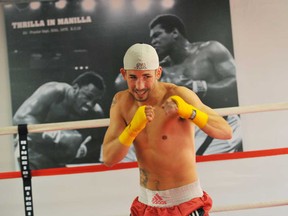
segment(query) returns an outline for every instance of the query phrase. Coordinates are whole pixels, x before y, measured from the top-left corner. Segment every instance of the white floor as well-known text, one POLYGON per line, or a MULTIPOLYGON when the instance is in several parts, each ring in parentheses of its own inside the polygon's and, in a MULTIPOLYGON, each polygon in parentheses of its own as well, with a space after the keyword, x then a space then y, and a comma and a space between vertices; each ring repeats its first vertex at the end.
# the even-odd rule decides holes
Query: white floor
MULTIPOLYGON (((120 216, 129 215, 129 207, 132 201, 137 194, 138 190, 138 170, 135 168, 122 170, 80 174, 39 177, 33 177, 33 190, 34 216, 120 216)), ((288 155, 247 159, 208 162, 198 163, 198 169, 200 176, 203 189, 207 191, 212 197, 214 201, 214 208, 230 205, 251 204, 265 202, 288 200, 288 174, 287 169, 288 159, 288 155)), ((24 210, 22 186, 22 179, 7 179, 5 180, 0 180, 0 216, 24 216, 24 210)), ((254 209, 235 211, 211 213, 211 216, 257 216, 288 215, 288 205, 278 207, 254 209)))

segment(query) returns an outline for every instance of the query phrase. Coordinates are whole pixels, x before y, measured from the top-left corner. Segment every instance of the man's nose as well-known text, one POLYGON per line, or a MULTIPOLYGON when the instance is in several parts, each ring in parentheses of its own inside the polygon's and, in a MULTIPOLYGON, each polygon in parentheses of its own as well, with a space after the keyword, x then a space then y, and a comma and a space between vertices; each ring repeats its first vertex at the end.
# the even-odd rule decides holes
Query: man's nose
POLYGON ((136 82, 136 89, 140 90, 139 89, 141 90, 142 89, 144 88, 144 83, 142 79, 138 79, 136 82))

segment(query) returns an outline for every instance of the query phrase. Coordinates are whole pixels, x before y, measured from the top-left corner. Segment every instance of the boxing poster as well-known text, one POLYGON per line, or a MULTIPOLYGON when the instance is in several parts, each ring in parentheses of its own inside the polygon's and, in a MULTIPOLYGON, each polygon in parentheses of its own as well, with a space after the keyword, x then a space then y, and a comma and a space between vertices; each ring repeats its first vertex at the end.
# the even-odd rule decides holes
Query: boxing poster
MULTIPOLYGON (((51 123, 81 120, 109 118, 109 110, 112 99, 115 93, 126 88, 125 83, 119 73, 119 69, 123 66, 122 59, 128 47, 135 43, 146 43, 154 45, 160 49, 161 42, 153 42, 153 29, 150 25, 153 20, 160 15, 172 15, 179 19, 183 24, 185 31, 182 35, 194 54, 177 64, 172 57, 176 54, 167 52, 159 53, 163 74, 161 81, 170 82, 187 87, 196 92, 200 99, 210 107, 215 108, 238 106, 237 81, 236 77, 237 71, 234 55, 229 0, 191 0, 151 1, 109 0, 105 1, 87 0, 73 0, 69 1, 29 1, 4 5, 5 23, 6 27, 13 120, 14 125, 23 123, 32 124, 51 123), (88 73, 88 80, 94 79, 96 90, 88 87, 81 87, 79 80, 84 80, 88 73), (211 45, 216 48, 215 54, 204 50, 211 45), (85 103, 79 99, 81 95, 86 97, 85 103), (224 54, 225 58, 222 62, 218 61, 224 54), (197 53, 192 47, 197 47, 197 53), (198 55, 199 49, 202 54, 198 55)), ((85 129, 66 131, 54 131, 41 134, 29 134, 29 140, 31 149, 31 163, 34 169, 52 168, 91 163, 101 163, 101 147, 106 128, 85 129)), ((200 130, 196 130, 196 149, 198 155, 218 154, 243 151, 240 115, 224 116, 233 129, 233 138, 229 140, 219 140, 210 138, 200 130)), ((136 161, 134 151, 133 146, 124 161, 136 161)), ((16 158, 18 149, 15 143, 16 158)))

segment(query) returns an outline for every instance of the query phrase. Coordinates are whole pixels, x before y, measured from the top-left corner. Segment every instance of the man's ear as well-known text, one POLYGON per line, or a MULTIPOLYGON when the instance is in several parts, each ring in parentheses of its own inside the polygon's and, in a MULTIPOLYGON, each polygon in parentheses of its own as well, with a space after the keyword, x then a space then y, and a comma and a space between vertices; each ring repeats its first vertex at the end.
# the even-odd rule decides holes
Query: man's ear
POLYGON ((177 39, 179 37, 180 33, 178 30, 178 29, 175 28, 172 32, 174 40, 175 39, 177 39))
POLYGON ((161 77, 162 73, 162 68, 160 65, 157 70, 156 68, 156 78, 158 81, 161 77))
POLYGON ((126 71, 123 67, 122 69, 121 67, 120 72, 122 75, 125 81, 126 79, 126 71))

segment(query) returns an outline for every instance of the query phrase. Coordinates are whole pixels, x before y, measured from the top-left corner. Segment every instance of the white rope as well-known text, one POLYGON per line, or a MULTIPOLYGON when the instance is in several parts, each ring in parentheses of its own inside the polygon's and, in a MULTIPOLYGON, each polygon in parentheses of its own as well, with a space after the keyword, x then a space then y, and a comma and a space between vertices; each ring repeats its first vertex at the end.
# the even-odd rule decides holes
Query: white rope
MULTIPOLYGON (((110 124, 110 119, 106 118, 108 119, 87 120, 77 121, 69 121, 67 122, 53 123, 37 124, 27 125, 28 132, 31 133, 36 133, 48 131, 63 130, 81 129, 90 128, 106 127, 110 124)), ((17 134, 18 132, 18 127, 16 126, 8 126, 10 127, 6 127, 0 128, 0 135, 17 134)))
MULTIPOLYGON (((107 119, 87 120, 77 121, 63 122, 57 123, 35 124, 27 126, 29 133, 37 133, 46 131, 63 130, 82 129, 89 128, 108 127, 111 119, 107 119)), ((267 104, 247 106, 237 107, 223 108, 215 109, 216 112, 223 116, 237 114, 243 114, 259 112, 276 111, 284 110, 288 110, 288 102, 284 102, 286 103, 281 103, 267 104)), ((0 135, 17 134, 18 132, 18 126, 10 126, 8 127, 4 127, 0 128, 0 135)))
POLYGON ((255 105, 236 107, 222 108, 218 109, 214 109, 217 113, 223 116, 237 114, 243 114, 259 112, 275 111, 286 110, 288 109, 288 102, 284 102, 285 103, 262 104, 260 105, 255 105))
POLYGON ((217 212, 234 211, 245 210, 250 209, 265 208, 281 206, 288 205, 288 200, 282 200, 280 201, 261 202, 257 203, 242 204, 238 205, 224 206, 216 206, 214 209, 214 206, 210 212, 217 212))

